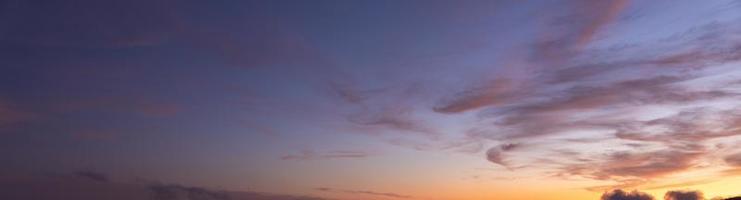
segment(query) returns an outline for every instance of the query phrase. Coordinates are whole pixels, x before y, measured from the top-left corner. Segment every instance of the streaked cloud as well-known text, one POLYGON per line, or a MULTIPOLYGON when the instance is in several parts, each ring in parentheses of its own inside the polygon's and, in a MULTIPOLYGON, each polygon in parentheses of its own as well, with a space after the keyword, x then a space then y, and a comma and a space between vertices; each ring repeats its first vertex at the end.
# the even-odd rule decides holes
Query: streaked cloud
POLYGON ((282 160, 297 160, 301 161, 310 160, 333 159, 359 159, 369 157, 370 155, 369 153, 360 151, 329 151, 321 153, 310 150, 306 150, 295 154, 286 155, 281 157, 282 160))
POLYGON ((412 198, 412 196, 394 193, 382 192, 371 191, 365 190, 346 190, 323 187, 319 187, 321 188, 316 188, 316 190, 326 192, 337 192, 353 194, 359 194, 366 195, 383 197, 400 198, 412 198))

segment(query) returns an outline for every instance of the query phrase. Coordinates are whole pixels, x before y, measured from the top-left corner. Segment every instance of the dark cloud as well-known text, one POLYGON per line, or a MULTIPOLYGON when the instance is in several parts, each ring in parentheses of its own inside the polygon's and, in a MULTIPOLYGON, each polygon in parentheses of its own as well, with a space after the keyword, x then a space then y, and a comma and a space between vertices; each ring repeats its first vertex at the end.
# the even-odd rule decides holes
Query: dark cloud
POLYGON ((413 196, 394 193, 382 192, 371 191, 365 190, 346 190, 323 187, 319 187, 321 188, 316 188, 316 190, 326 192, 337 192, 353 194, 359 194, 377 196, 385 197, 398 198, 413 198, 411 197, 413 196))
POLYGON ((664 199, 667 200, 704 200, 703 193, 699 191, 669 191, 665 194, 664 199))
POLYGON ((613 191, 605 193, 602 195, 601 200, 652 200, 654 199, 651 195, 644 193, 636 191, 628 192, 623 191, 623 190, 618 189, 613 191))
POLYGON ((98 200, 102 199, 113 200, 323 200, 320 198, 305 196, 297 196, 241 191, 224 191, 172 184, 151 184, 139 182, 129 183, 110 181, 99 181, 91 178, 99 175, 98 173, 90 177, 91 173, 76 173, 77 177, 46 175, 8 175, 0 176, 0 199, 23 199, 46 200, 71 199, 80 200, 98 200))
POLYGON ((369 157, 370 155, 369 153, 360 151, 332 151, 320 153, 314 151, 308 150, 306 151, 302 151, 297 154, 286 155, 281 157, 282 160, 308 160, 331 159, 357 159, 369 157))
POLYGON ((278 64, 303 64, 319 66, 326 63, 302 34, 286 25, 291 20, 277 17, 269 13, 272 8, 262 2, 233 2, 229 4, 203 4, 195 1, 147 0, 135 0, 123 2, 111 1, 78 0, 62 3, 44 3, 13 0, 5 2, 0 19, 0 42, 19 48, 34 48, 39 50, 60 49, 88 50, 93 49, 112 50, 138 48, 151 48, 174 47, 196 49, 203 58, 214 59, 231 66, 250 68, 259 67, 272 67, 278 64), (225 24, 224 21, 239 20, 239 24, 225 24), (225 9, 238 6, 242 10, 225 9), (211 12, 219 12, 223 15, 210 15, 211 12), (229 20, 225 20, 224 16, 230 16, 229 20))
POLYGON ((105 175, 104 174, 92 171, 79 171, 75 173, 75 175, 92 180, 102 182, 108 182, 109 180, 109 178, 105 175))
POLYGON ((6 2, 0 20, 0 42, 24 45, 51 47, 96 48, 101 47, 108 48, 131 47, 153 45, 167 41, 177 29, 178 24, 171 2, 167 0, 160 0, 148 1, 138 0, 122 2, 86 0, 76 0, 65 2, 36 2, 11 0, 6 2), (44 13, 42 16, 36 13, 44 13))
POLYGON ((231 199, 226 192, 217 192, 208 190, 203 188, 195 187, 186 187, 178 185, 155 185, 149 187, 153 194, 153 198, 156 200, 229 200, 231 199))
POLYGON ((523 145, 522 144, 514 143, 506 143, 499 146, 490 148, 490 149, 486 151, 486 159, 491 162, 505 167, 509 169, 511 169, 510 163, 505 159, 505 153, 519 148, 523 145))
POLYGON ((179 104, 175 103, 142 96, 137 97, 129 96, 97 96, 99 97, 83 98, 77 98, 60 102, 56 102, 53 109, 59 112, 99 111, 107 111, 139 114, 152 117, 170 117, 176 115, 184 109, 179 104))

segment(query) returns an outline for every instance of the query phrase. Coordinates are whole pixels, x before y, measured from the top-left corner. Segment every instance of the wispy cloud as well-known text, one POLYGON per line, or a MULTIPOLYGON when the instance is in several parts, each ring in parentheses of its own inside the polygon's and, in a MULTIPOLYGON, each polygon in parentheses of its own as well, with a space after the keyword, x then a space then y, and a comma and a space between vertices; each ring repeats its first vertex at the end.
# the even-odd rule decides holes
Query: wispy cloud
POLYGON ((505 167, 509 169, 511 169, 511 167, 507 161, 505 157, 505 153, 516 149, 521 147, 522 145, 523 144, 513 143, 509 143, 507 144, 503 144, 499 146, 490 148, 486 153, 486 159, 491 162, 505 167))
POLYGON ((296 154, 285 155, 280 158, 283 160, 298 160, 302 161, 309 160, 334 159, 359 159, 369 157, 370 155, 369 153, 360 151, 331 151, 320 153, 310 150, 305 150, 307 151, 302 151, 296 154))
POLYGON ((92 171, 79 171, 74 174, 77 175, 77 176, 87 178, 95 181, 104 182, 108 182, 109 180, 109 178, 105 175, 104 174, 92 171))
POLYGON ((517 88, 513 85, 514 84, 511 80, 501 79, 490 82, 484 85, 469 89, 465 91, 454 94, 450 100, 445 100, 435 107, 433 109, 434 111, 442 113, 457 113, 479 108, 489 106, 500 104, 508 103, 515 100, 518 96, 517 88))
POLYGON ((399 198, 410 198, 413 196, 394 193, 384 192, 380 192, 365 190, 346 190, 323 187, 319 187, 321 188, 316 188, 316 190, 326 192, 337 192, 353 194, 360 194, 367 195, 384 197, 399 198))

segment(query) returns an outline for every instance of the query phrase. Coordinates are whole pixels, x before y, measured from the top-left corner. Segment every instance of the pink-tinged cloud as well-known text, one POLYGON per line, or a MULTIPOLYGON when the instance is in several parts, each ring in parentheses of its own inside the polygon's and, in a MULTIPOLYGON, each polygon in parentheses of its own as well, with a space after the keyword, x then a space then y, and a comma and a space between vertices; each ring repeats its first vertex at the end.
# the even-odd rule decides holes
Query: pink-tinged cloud
POLYGON ((725 157, 724 160, 726 163, 732 166, 737 167, 741 167, 741 153, 735 153, 737 154, 732 154, 725 157))
POLYGON ((445 100, 433 108, 434 111, 442 113, 458 113, 483 107, 505 103, 514 100, 517 96, 515 85, 511 80, 503 80, 496 80, 479 87, 469 89, 465 91, 456 94, 449 100, 445 100))
POLYGON ((56 110, 62 112, 91 111, 107 111, 142 114, 143 115, 153 117, 170 117, 176 115, 184 110, 181 105, 171 102, 157 101, 143 97, 98 97, 94 98, 78 99, 59 103, 55 106, 56 110))
POLYGON ((687 170, 695 166, 698 159, 707 154, 707 152, 701 151, 661 150, 660 151, 640 152, 617 152, 610 155, 597 161, 580 164, 566 165, 558 175, 564 175, 579 176, 592 179, 602 180, 648 179, 661 177, 687 170))
POLYGON ((570 12, 556 14, 558 17, 546 27, 542 34, 545 37, 535 45, 535 58, 551 64, 558 64, 563 63, 582 51, 589 43, 593 41, 598 32, 607 25, 614 22, 624 8, 628 5, 629 1, 625 0, 611 0, 607 1, 575 1, 568 4, 557 6, 565 6, 567 7, 555 10, 566 10, 570 12))
POLYGON ((21 110, 18 106, 11 102, 0 99, 0 127, 3 126, 23 122, 35 118, 36 114, 29 112, 21 110))
POLYGON ((295 154, 291 154, 287 155, 281 157, 282 160, 293 160, 302 161, 313 160, 334 159, 358 159, 365 158, 371 156, 369 153, 360 151, 335 151, 321 152, 321 153, 310 150, 306 150, 295 154))
POLYGON ((413 196, 407 195, 394 193, 386 192, 379 192, 367 190, 347 190, 339 189, 324 187, 319 187, 321 188, 316 188, 316 190, 326 192, 336 192, 352 194, 358 194, 376 196, 382 197, 401 198, 410 198, 413 196))
POLYGON ((577 48, 581 49, 582 48, 594 39, 595 34, 602 28, 606 25, 614 21, 623 10, 625 9, 629 2, 629 0, 611 0, 609 1, 600 2, 590 1, 585 1, 582 10, 591 13, 588 15, 595 15, 591 22, 590 20, 578 34, 577 38, 576 43, 577 48))

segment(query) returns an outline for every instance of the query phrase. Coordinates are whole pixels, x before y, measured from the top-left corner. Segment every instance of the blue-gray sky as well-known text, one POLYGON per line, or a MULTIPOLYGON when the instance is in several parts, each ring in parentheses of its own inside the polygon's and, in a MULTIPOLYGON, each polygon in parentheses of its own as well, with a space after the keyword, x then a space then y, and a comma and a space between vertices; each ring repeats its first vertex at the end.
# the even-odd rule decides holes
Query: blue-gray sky
POLYGON ((0 164, 2 171, 34 174, 91 171, 121 182, 151 181, 231 190, 346 199, 388 198, 439 199, 483 199, 506 195, 507 199, 553 198, 555 194, 581 199, 597 198, 605 191, 620 188, 649 190, 654 196, 670 189, 698 188, 717 195, 733 195, 733 189, 718 186, 741 183, 740 136, 741 132, 741 4, 737 1, 371 1, 185 1, 163 0, 110 1, 91 0, 49 1, 0 0, 0 164), (515 193, 511 188, 529 188, 515 193))

